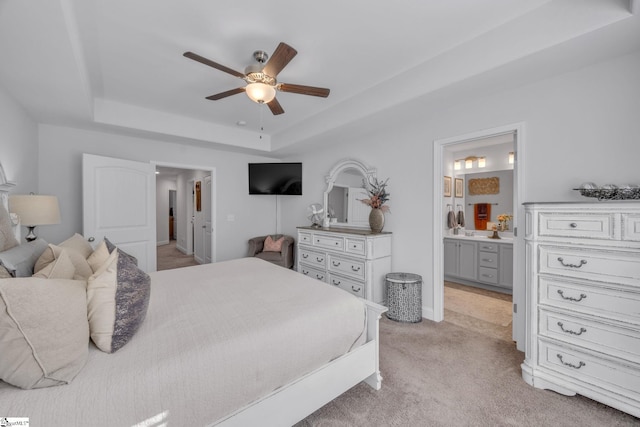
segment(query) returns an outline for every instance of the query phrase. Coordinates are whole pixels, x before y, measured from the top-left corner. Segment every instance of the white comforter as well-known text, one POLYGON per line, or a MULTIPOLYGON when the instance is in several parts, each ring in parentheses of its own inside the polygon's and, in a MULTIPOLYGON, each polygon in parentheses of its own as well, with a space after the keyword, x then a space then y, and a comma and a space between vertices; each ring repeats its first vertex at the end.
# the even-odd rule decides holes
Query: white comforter
POLYGON ((341 290, 255 258, 247 258, 220 263, 152 273, 152 293, 147 318, 139 331, 127 345, 114 354, 103 354, 92 345, 86 366, 69 385, 33 390, 20 390, 0 381, 0 416, 29 417, 32 426, 105 426, 160 425, 165 421, 170 426, 200 426, 207 425, 277 388, 347 352, 365 340, 365 309, 362 301, 341 290))

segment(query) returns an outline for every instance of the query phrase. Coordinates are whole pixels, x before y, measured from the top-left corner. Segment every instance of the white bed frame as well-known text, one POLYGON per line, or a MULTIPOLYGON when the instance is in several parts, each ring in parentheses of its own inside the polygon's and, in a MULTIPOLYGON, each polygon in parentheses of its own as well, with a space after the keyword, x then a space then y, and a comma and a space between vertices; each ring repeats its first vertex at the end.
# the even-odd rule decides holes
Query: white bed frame
MULTIPOLYGON (((274 391, 268 395, 236 411, 213 424, 225 427, 238 426, 242 427, 254 425, 290 426, 301 420, 357 384, 363 381, 376 390, 381 388, 382 377, 379 370, 379 320, 387 308, 372 302, 363 300, 366 305, 366 342, 362 345, 308 374, 274 391)), ((0 201, 7 208, 9 191, 16 185, 6 180, 3 168, 0 163, 0 201)), ((20 242, 20 226, 17 216, 12 215, 16 237, 20 242)))
POLYGON ((367 336, 366 343, 339 358, 296 380, 218 421, 212 425, 228 427, 233 426, 265 425, 276 426, 290 426, 301 420, 357 384, 363 381, 376 390, 380 390, 382 378, 379 369, 379 320, 382 314, 387 311, 386 307, 365 300, 367 311, 367 336))

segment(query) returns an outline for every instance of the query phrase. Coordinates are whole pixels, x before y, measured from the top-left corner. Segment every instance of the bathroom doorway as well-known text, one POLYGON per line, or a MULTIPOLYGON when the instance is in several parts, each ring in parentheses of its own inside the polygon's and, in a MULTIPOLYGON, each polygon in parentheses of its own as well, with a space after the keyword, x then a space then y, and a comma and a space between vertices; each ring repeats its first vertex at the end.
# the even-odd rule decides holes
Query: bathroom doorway
POLYGON ((522 170, 518 161, 522 158, 523 124, 516 124, 437 141, 434 144, 434 219, 434 250, 435 264, 433 282, 434 320, 441 321, 447 316, 460 323, 474 323, 478 326, 495 324, 500 335, 510 337, 524 347, 524 268, 517 255, 524 249, 522 237, 517 235, 517 225, 524 219, 521 211, 522 185, 522 170), (508 230, 497 232, 503 239, 495 240, 487 238, 494 233, 486 227, 499 228, 498 215, 511 215, 508 230), (476 204, 491 209, 490 213, 483 209, 484 216, 479 219, 476 204), (465 305, 484 300, 486 306, 471 308, 465 305), (450 184, 450 193, 443 188, 447 180, 450 184), (464 227, 457 222, 461 214, 463 218, 464 227), (456 313, 473 316, 455 318, 456 313), (456 226, 451 224, 452 210, 456 226), (512 286, 513 297, 509 292, 508 286, 512 286), (474 185, 470 193, 469 182, 474 185))

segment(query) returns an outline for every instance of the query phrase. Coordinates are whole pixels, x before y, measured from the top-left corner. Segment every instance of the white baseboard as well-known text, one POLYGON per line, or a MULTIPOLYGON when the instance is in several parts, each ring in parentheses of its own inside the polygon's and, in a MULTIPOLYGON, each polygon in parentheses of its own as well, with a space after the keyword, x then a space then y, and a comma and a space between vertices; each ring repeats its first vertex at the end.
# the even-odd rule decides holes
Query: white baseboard
POLYGON ((433 309, 430 307, 428 307, 422 306, 422 317, 432 321, 434 320, 434 316, 433 309))
POLYGON ((191 254, 187 252, 187 250, 183 247, 179 245, 176 245, 176 249, 182 253, 186 255, 191 255, 191 254))
POLYGON ((164 241, 159 241, 157 242, 157 246, 160 246, 169 244, 171 242, 168 240, 164 241))

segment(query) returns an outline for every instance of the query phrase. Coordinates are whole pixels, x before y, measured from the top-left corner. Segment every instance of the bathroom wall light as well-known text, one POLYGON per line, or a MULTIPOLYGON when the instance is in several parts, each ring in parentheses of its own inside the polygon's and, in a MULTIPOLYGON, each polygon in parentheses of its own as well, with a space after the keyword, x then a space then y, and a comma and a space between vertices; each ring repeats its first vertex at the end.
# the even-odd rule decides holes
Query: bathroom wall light
POLYGON ((514 152, 509 152, 508 157, 508 163, 510 164, 514 164, 514 152))
POLYGON ((454 170, 461 170, 462 164, 462 160, 455 160, 454 163, 454 170))
POLYGON ((484 168, 486 165, 486 158, 484 157, 479 157, 478 160, 478 167, 480 168, 484 168))

